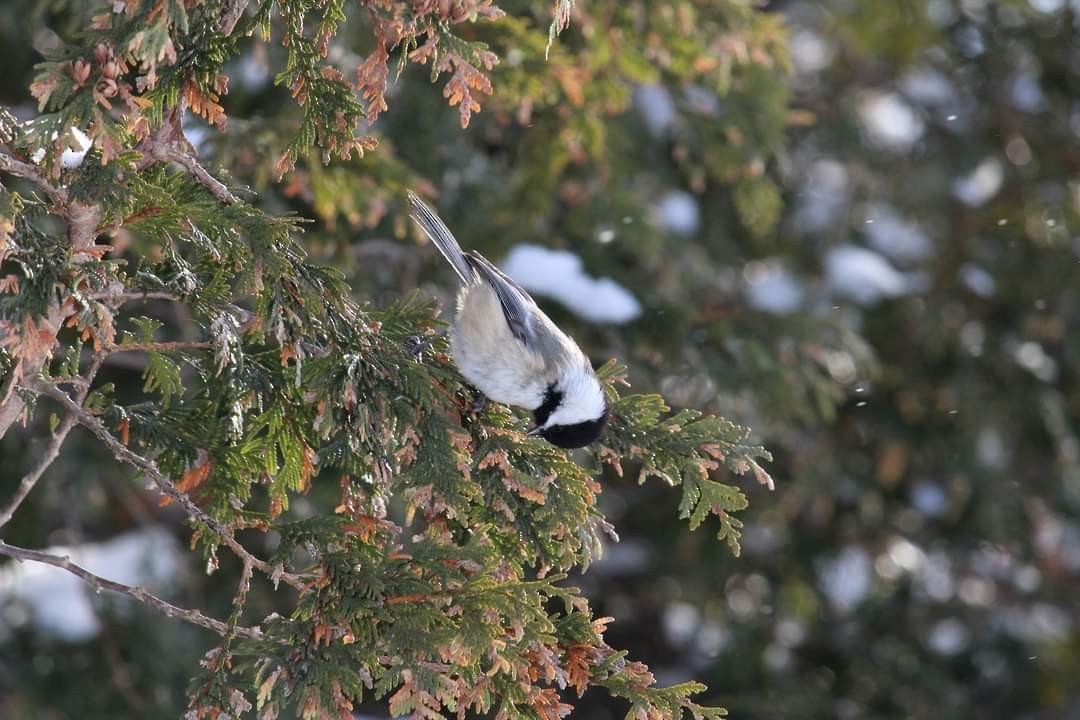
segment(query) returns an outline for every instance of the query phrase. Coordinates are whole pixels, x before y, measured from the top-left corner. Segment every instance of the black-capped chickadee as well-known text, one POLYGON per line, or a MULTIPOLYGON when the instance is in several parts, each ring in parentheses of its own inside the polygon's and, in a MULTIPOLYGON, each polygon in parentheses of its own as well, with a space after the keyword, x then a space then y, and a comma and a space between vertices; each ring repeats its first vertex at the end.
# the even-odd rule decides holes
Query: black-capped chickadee
POLYGON ((537 425, 529 434, 539 435, 558 447, 580 448, 599 438, 609 418, 605 393, 589 361, 576 343, 556 326, 525 290, 477 252, 465 252, 437 214, 410 190, 411 215, 459 276, 462 286, 457 296, 457 313, 449 335, 452 355, 462 375, 492 400, 531 410, 537 425))

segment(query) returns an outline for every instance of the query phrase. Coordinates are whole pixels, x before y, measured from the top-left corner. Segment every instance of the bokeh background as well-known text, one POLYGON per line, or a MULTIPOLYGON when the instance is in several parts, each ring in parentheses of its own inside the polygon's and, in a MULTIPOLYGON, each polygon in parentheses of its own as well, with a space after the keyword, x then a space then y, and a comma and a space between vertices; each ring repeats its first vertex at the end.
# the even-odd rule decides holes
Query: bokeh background
MULTIPOLYGON (((1080 3, 1075 0, 838 0, 758 2, 579 0, 572 24, 543 60, 549 2, 500 2, 514 18, 508 30, 477 28, 501 56, 493 96, 465 131, 423 69, 412 68, 391 84, 387 111, 372 127, 382 146, 359 162, 323 165, 314 157, 277 185, 271 165, 298 116, 285 90, 272 84, 282 48, 254 40, 233 67, 226 136, 193 120, 186 131, 209 165, 256 191, 263 206, 312 218, 306 237, 313 256, 346 269, 358 298, 381 305, 415 289, 449 300, 452 280, 435 252, 411 230, 402 211, 405 187, 429 193, 461 239, 507 266, 582 343, 597 363, 613 355, 629 365, 634 387, 747 424, 774 453, 775 493, 749 484, 742 557, 676 519, 677 493, 654 481, 638 486, 633 468, 604 480, 603 507, 623 538, 580 581, 600 612, 617 618, 606 639, 648 663, 663 683, 696 678, 739 720, 774 718, 1080 718, 1080 357, 1080 3), (701 82, 680 51, 703 36, 721 44, 730 65, 701 82)), ((180 715, 187 679, 211 640, 204 631, 92 592, 57 572, 0 564, 0 718, 156 718, 180 715)), ((179 603, 227 615, 231 581, 204 574, 185 549, 186 532, 173 508, 162 508, 92 443, 77 433, 3 536, 23 546, 81 545, 84 564, 120 581, 148 583, 179 603)), ((32 65, 87 23, 95 2, 8 0, 0 5, 0 102, 29 118, 32 65)), ((0 442, 0 493, 7 495, 43 445, 45 418, 0 442)), ((361 30, 346 30, 331 50, 333 60, 354 67, 367 51, 361 30)), ((579 706, 574 717, 607 720, 625 712, 594 691, 579 706)), ((107 366, 104 379, 141 386, 138 364, 107 366)))

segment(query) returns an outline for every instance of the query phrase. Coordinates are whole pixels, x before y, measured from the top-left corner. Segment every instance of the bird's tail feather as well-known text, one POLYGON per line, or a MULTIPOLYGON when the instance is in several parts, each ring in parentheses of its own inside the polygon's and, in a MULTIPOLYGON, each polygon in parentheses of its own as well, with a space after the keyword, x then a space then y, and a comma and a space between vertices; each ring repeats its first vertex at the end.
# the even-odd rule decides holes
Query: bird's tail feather
POLYGON ((458 242, 435 211, 410 190, 408 196, 411 206, 410 215, 453 268, 463 283, 467 285, 476 282, 476 274, 468 262, 458 242))

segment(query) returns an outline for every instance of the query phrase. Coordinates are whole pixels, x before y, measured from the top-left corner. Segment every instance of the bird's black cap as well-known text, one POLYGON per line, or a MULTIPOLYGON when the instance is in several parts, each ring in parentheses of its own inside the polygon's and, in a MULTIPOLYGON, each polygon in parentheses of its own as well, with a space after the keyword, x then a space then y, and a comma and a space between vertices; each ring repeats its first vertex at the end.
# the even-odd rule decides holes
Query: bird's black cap
POLYGON ((539 434, 553 445, 567 449, 583 447, 597 440, 603 432, 608 422, 608 412, 606 408, 603 415, 595 420, 590 420, 570 425, 554 425, 540 430, 539 434))

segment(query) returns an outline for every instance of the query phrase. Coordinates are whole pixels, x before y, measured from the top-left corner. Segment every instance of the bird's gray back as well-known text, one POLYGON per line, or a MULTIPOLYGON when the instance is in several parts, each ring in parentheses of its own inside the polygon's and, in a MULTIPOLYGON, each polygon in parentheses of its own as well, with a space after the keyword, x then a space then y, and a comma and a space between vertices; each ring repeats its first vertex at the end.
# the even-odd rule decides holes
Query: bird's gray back
POLYGON ((461 288, 458 297, 457 315, 450 337, 455 363, 466 378, 492 400, 532 409, 540 406, 548 386, 558 380, 564 363, 587 363, 575 344, 534 304, 532 308, 532 330, 528 343, 523 343, 513 332, 503 316, 503 308, 497 293, 489 283, 483 282, 461 288))

